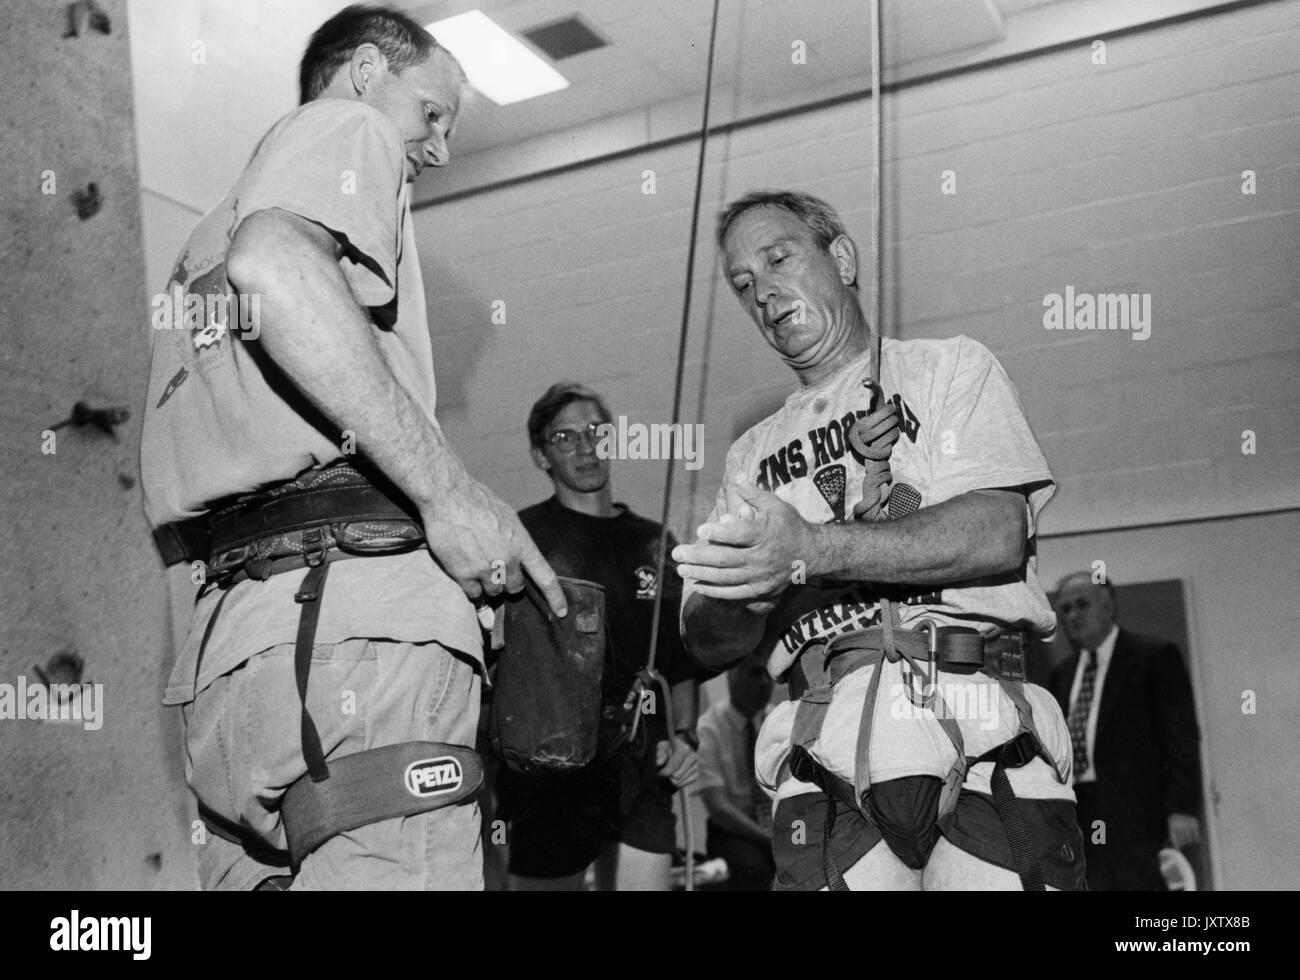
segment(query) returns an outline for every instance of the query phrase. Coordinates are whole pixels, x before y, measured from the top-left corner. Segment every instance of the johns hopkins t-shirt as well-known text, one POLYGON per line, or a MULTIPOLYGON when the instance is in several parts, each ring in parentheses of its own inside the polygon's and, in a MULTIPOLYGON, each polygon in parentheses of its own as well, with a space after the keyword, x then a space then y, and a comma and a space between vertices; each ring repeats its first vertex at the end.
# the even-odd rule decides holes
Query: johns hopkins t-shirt
MULTIPOLYGON (((901 434, 889 457, 893 484, 891 510, 908 494, 921 509, 979 489, 1022 488, 1025 493, 1030 551, 1024 568, 1006 575, 939 588, 914 588, 899 608, 903 626, 927 617, 943 625, 966 625, 990 632, 996 629, 1027 629, 1045 637, 1054 631, 1056 619, 1036 576, 1036 558, 1032 544, 1038 515, 1056 486, 1026 419, 1014 386, 994 356, 980 343, 961 336, 944 340, 882 341, 881 388, 899 413, 901 434)), ((743 434, 727 454, 724 483, 742 476, 793 505, 805 520, 820 524, 850 519, 861 498, 865 467, 847 437, 855 421, 871 411, 871 351, 821 383, 801 388, 789 396, 781 409, 743 434)), ((792 586, 784 610, 789 622, 778 642, 790 654, 810 639, 873 625, 879 618, 878 593, 869 583, 824 591, 792 586), (790 618, 792 609, 805 607, 811 611, 790 618)), ((708 520, 717 520, 725 504, 725 487, 708 520)))
MULTIPOLYGON (((994 356, 980 343, 962 336, 941 340, 883 341, 880 387, 899 413, 901 433, 891 452, 892 509, 907 495, 922 509, 980 489, 1017 488, 1024 492, 1029 536, 1025 565, 1010 573, 939 587, 902 587, 898 609, 903 626, 912 627, 923 619, 982 631, 1027 630, 1045 637, 1056 629, 1053 611, 1037 579, 1033 541, 1038 516, 1056 486, 1026 419, 1014 386, 994 356)), ((793 505, 805 520, 819 524, 850 519, 861 497, 865 467, 847 437, 855 421, 872 410, 870 350, 822 382, 793 392, 781 409, 746 432, 728 451, 724 480, 731 482, 742 476, 793 505)), ((825 587, 791 586, 769 621, 770 670, 782 674, 808 640, 879 624, 881 592, 869 581, 825 587)), ((954 750, 929 711, 901 719, 891 717, 892 693, 902 688, 900 666, 885 663, 870 767, 874 781, 921 773, 945 776, 954 750)), ((872 671, 862 670, 839 683, 814 754, 833 771, 851 780, 863 691, 872 671)), ((769 716, 759 743, 759 780, 775 791, 782 761, 787 757, 794 705, 788 702, 769 716)), ((1016 734, 1015 707, 1002 696, 998 698, 996 722, 962 725, 969 754, 977 754, 1016 734)), ((1068 741, 1058 744, 1055 716, 1059 711, 1046 693, 1032 686, 1029 695, 1050 751, 1069 760, 1068 741)), ((725 487, 709 519, 715 521, 725 508, 725 487)), ((1055 781, 1028 794, 1060 792, 1055 781)), ((687 579, 683 592, 689 597, 695 583, 687 579)), ((1023 773, 1012 778, 1020 793, 1023 773)))

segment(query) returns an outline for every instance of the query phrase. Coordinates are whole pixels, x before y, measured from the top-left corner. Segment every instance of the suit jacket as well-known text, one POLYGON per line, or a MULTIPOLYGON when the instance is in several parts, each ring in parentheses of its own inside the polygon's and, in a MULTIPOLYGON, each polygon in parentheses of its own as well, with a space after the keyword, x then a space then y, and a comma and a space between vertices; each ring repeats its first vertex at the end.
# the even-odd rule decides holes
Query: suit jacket
MULTIPOLYGON (((1116 851, 1158 850, 1167 837, 1167 816, 1172 813, 1199 814, 1201 793, 1198 747, 1199 737, 1189 676, 1178 648, 1174 643, 1119 630, 1100 696, 1093 757, 1097 778, 1098 810, 1109 826, 1108 836, 1116 851)), ((1050 687, 1068 719, 1070 692, 1080 656, 1075 652, 1052 672, 1050 687)))

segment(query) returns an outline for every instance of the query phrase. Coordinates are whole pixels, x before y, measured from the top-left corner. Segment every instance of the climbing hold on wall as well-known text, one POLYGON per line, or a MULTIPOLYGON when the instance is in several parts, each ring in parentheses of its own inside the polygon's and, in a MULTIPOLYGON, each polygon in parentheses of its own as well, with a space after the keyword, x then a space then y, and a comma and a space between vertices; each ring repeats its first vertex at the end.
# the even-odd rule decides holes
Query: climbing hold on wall
POLYGON ((74 38, 82 36, 90 29, 106 35, 111 32, 111 22, 109 16, 92 0, 78 0, 67 5, 67 32, 63 34, 63 38, 74 38))
POLYGON ((50 427, 51 432, 69 425, 80 428, 87 426, 93 426, 116 439, 114 427, 127 421, 130 416, 129 410, 121 408, 92 409, 87 403, 79 401, 74 406, 70 417, 50 427))
POLYGON ((79 684, 84 671, 84 659, 71 647, 66 647, 50 657, 44 666, 38 664, 32 666, 42 684, 79 684))
POLYGON ((72 199, 79 218, 84 221, 98 213, 102 205, 102 199, 95 182, 89 182, 85 188, 73 192, 72 199))

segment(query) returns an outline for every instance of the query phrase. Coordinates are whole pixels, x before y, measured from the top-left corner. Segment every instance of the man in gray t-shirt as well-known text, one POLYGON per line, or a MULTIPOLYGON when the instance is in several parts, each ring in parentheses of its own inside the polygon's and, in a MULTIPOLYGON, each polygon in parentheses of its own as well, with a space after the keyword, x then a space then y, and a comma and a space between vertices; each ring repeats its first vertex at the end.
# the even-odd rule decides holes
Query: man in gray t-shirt
MULTIPOLYGON (((434 366, 409 205, 410 184, 424 168, 444 166, 465 80, 458 62, 410 17, 384 8, 348 7, 314 33, 301 66, 302 105, 271 128, 230 193, 200 221, 177 261, 165 302, 157 302, 141 454, 146 513, 155 527, 204 516, 232 499, 306 478, 352 454, 389 484, 421 526, 425 548, 336 561, 318 603, 305 566, 204 586, 164 699, 183 708, 187 777, 211 833, 200 852, 200 881, 205 888, 240 890, 285 876, 282 797, 307 769, 300 696, 326 761, 414 741, 472 745, 478 714, 482 643, 472 599, 522 588, 524 571, 531 575, 559 616, 567 612, 556 577, 511 509, 470 476, 443 436, 435 414, 434 366), (310 680, 295 677, 295 639, 311 632, 310 680), (320 619, 300 631, 305 601, 314 603, 320 619)), ((300 862, 293 889, 469 889, 482 887, 477 806, 462 805, 369 823, 329 838, 300 862)))

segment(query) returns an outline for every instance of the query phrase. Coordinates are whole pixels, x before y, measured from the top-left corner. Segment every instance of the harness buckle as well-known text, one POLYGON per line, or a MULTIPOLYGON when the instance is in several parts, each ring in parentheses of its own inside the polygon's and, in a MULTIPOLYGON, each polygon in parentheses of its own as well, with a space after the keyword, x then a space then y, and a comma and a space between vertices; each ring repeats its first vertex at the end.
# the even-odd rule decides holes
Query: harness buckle
POLYGON ((1024 649, 1010 649, 1004 648, 998 651, 996 670, 1001 676, 1014 681, 1023 681, 1027 679, 1027 657, 1024 649))
POLYGON ((937 623, 929 618, 918 621, 918 625, 924 628, 928 635, 928 649, 932 663, 937 663, 938 659, 938 642, 939 636, 937 623))
POLYGON ((295 595, 295 602, 302 604, 316 603, 319 599, 328 567, 325 560, 329 549, 329 541, 326 537, 324 525, 304 529, 303 536, 304 549, 303 558, 308 570, 295 595))
POLYGON ((315 568, 324 562, 329 547, 326 535, 326 527, 322 524, 305 529, 302 533, 302 540, 304 551, 303 556, 308 568, 315 568))
POLYGON ((1004 744, 1001 748, 999 760, 1004 768, 1020 768, 1032 762, 1039 754, 1038 740, 1029 731, 1022 731, 1019 735, 1004 744))
POLYGON ((797 780, 817 785, 817 777, 813 761, 803 746, 799 745, 794 745, 791 750, 788 763, 791 776, 797 780))

